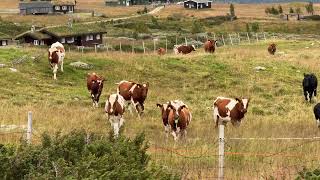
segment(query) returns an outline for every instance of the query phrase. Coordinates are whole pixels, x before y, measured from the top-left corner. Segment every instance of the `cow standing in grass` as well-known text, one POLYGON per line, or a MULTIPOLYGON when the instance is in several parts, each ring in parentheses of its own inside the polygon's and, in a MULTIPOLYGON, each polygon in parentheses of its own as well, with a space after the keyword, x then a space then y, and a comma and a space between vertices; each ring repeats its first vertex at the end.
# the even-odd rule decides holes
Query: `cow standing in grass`
POLYGON ((110 123, 113 128, 115 137, 118 137, 119 131, 124 122, 123 115, 125 111, 125 100, 121 95, 117 94, 113 94, 108 96, 105 106, 105 111, 107 115, 108 119, 110 123))
POLYGON ((216 52, 215 51, 215 49, 216 41, 214 40, 207 40, 204 44, 204 48, 205 52, 212 53, 216 52))
POLYGON ((63 62, 65 55, 65 51, 64 47, 61 43, 57 42, 53 44, 52 44, 48 51, 48 57, 50 65, 53 70, 54 77, 53 75, 54 80, 58 79, 56 77, 56 76, 58 69, 58 67, 59 63, 61 67, 61 72, 63 72, 63 62))
POLYGON ((231 121, 232 125, 236 126, 240 126, 242 120, 247 111, 250 99, 244 98, 245 99, 235 98, 236 99, 231 98, 220 97, 216 98, 213 104, 213 118, 217 128, 219 123, 226 124, 226 123, 231 121))
POLYGON ((93 102, 93 106, 95 107, 99 107, 98 106, 99 99, 103 89, 103 85, 104 79, 103 77, 99 76, 95 73, 92 73, 87 75, 87 88, 91 96, 93 102))
POLYGON ((186 133, 187 133, 186 129, 187 127, 190 123, 192 119, 192 116, 190 111, 186 104, 179 100, 174 100, 176 101, 170 101, 166 103, 162 104, 157 103, 157 105, 161 110, 162 119, 165 130, 167 136, 168 138, 168 134, 170 131, 174 138, 174 140, 178 140, 180 136, 185 137, 186 133))
POLYGON ((174 50, 175 54, 179 54, 180 53, 184 54, 188 54, 192 52, 193 51, 195 51, 195 46, 193 45, 185 45, 177 46, 177 44, 174 48, 174 50))
POLYGON ((149 86, 149 83, 147 83, 141 84, 130 81, 125 81, 125 80, 118 83, 117 93, 123 96, 126 101, 128 106, 130 105, 134 106, 135 109, 139 116, 139 118, 142 114, 144 110, 144 101, 146 100, 149 86))
POLYGON ((167 51, 163 48, 159 48, 157 52, 159 56, 160 55, 164 55, 166 52, 167 51))
POLYGON ((272 55, 274 55, 276 51, 276 45, 277 44, 273 43, 271 44, 270 44, 268 48, 268 52, 272 55))
POLYGON ((309 95, 309 100, 311 103, 312 99, 312 95, 317 96, 317 82, 318 84, 317 78, 314 74, 310 73, 312 74, 304 74, 304 78, 302 83, 303 87, 304 94, 306 102, 307 100, 308 102, 308 97, 309 95))

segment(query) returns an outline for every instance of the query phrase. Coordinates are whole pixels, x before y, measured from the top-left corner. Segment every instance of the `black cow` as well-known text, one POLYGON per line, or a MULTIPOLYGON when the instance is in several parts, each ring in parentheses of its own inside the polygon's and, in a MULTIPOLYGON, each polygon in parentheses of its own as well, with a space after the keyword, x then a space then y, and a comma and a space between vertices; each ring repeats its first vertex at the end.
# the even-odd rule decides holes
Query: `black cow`
POLYGON ((314 113, 316 120, 318 128, 320 128, 320 103, 319 103, 315 105, 314 108, 314 113))
POLYGON ((314 74, 310 73, 312 74, 304 74, 304 78, 302 83, 303 87, 304 94, 306 102, 307 100, 308 102, 308 94, 309 96, 309 101, 311 102, 313 94, 315 97, 317 94, 317 85, 318 83, 317 78, 314 74))

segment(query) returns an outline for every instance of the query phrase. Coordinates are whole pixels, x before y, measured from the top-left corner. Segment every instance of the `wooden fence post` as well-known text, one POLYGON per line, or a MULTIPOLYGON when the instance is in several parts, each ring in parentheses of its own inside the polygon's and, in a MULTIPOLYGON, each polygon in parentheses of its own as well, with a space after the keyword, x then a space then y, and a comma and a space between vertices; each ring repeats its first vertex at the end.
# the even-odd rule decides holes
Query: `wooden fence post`
POLYGON ((97 44, 95 44, 95 53, 97 53, 97 44))
POLYGON ((106 42, 106 48, 108 53, 108 44, 106 42))
POLYGON ((216 36, 214 32, 214 40, 216 40, 216 36))
POLYGON ((231 44, 232 46, 233 44, 233 42, 230 34, 229 33, 229 37, 231 44))
POLYGON ((247 31, 247 37, 249 44, 251 43, 250 40, 249 33, 247 31))
POLYGON ((237 36, 238 34, 238 39, 239 45, 241 43, 240 34, 238 32, 237 36))
POLYGON ((26 135, 27 143, 30 144, 31 144, 32 136, 32 113, 30 110, 28 113, 28 117, 27 132, 27 137, 26 135))
POLYGON ((144 41, 142 42, 144 54, 146 53, 145 49, 145 45, 144 41))
POLYGON ((178 41, 177 36, 176 37, 176 41, 175 45, 177 45, 178 41))
POLYGON ((120 40, 119 49, 121 53, 122 51, 122 45, 120 40))
POLYGON ((256 33, 256 41, 259 42, 258 35, 258 33, 256 33))
POLYGON ((134 53, 134 39, 132 42, 132 53, 134 53))
POLYGON ((225 47, 226 44, 225 43, 224 36, 222 34, 222 40, 225 47))
POLYGON ((266 37, 265 32, 263 33, 264 35, 264 40, 266 41, 267 40, 266 37))
POLYGON ((156 43, 155 39, 153 39, 154 51, 155 54, 156 52, 156 43))
POLYGON ((168 45, 167 40, 167 36, 166 38, 166 47, 165 45, 166 49, 166 54, 167 52, 167 47, 168 45))
POLYGON ((187 46, 188 45, 186 36, 185 38, 185 45, 187 46))
POLYGON ((218 178, 219 180, 223 180, 224 178, 224 126, 223 124, 219 124, 219 141, 218 139, 219 149, 218 154, 219 158, 218 173, 218 178))

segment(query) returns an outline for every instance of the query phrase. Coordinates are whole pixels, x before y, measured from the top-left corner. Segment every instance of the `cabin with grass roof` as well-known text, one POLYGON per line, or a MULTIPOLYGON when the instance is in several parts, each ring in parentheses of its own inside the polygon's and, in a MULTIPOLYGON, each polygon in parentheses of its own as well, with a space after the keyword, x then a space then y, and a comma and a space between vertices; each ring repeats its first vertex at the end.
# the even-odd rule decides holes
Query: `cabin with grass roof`
POLYGON ((28 0, 24 0, 19 3, 20 14, 23 15, 30 15, 45 14, 62 13, 64 14, 69 13, 73 13, 75 8, 76 2, 75 0, 57 0, 37 1, 33 0, 33 1, 28 0))
POLYGON ((100 44, 103 44, 103 35, 107 33, 106 29, 96 22, 92 24, 76 24, 63 26, 44 28, 36 31, 34 29, 17 36, 16 39, 20 41, 21 43, 25 43, 36 46, 41 45, 50 45, 53 43, 58 41, 63 44, 73 46, 78 46, 93 47, 100 44))

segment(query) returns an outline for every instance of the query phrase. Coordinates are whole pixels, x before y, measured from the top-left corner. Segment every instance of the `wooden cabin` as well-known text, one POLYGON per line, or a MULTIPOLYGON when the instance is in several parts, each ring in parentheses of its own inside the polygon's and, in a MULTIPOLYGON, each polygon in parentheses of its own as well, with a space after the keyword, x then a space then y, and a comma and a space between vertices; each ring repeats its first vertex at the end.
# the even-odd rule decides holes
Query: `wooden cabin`
POLYGON ((8 35, 0 32, 0 46, 5 46, 9 45, 9 41, 11 41, 11 37, 8 35))
POLYGON ((192 9, 190 8, 196 9, 211 8, 212 0, 187 0, 182 3, 184 3, 184 7, 187 8, 192 9))
POLYGON ((73 13, 75 8, 76 2, 75 0, 51 0, 47 1, 23 1, 19 3, 20 14, 23 15, 32 15, 45 14, 62 13, 66 14, 67 13, 73 13))

